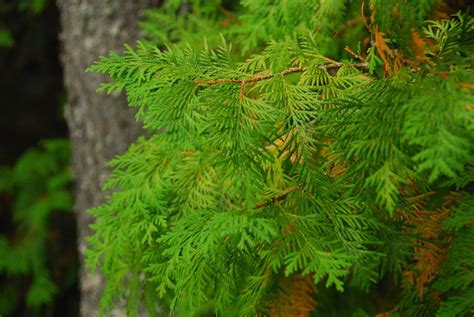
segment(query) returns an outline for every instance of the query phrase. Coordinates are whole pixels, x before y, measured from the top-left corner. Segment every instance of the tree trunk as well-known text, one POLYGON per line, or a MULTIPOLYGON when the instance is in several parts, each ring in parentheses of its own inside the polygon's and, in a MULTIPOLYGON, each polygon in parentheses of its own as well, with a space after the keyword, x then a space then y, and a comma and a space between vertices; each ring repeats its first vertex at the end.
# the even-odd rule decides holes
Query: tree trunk
MULTIPOLYGON (((57 0, 61 14, 62 32, 61 36, 62 46, 62 61, 64 65, 65 82, 68 96, 68 104, 66 108, 66 117, 69 127, 73 150, 72 156, 73 172, 75 180, 75 211, 77 215, 79 239, 78 243, 81 262, 80 282, 81 292, 81 316, 93 317, 98 315, 100 297, 103 286, 103 282, 100 276, 87 271, 84 267, 85 238, 92 233, 88 226, 93 220, 85 211, 90 208, 98 205, 104 201, 104 195, 101 191, 101 186, 109 173, 106 163, 116 155, 124 152, 130 143, 134 141, 141 130, 135 122, 133 113, 127 106, 125 96, 117 94, 110 96, 95 93, 100 83, 106 79, 96 74, 85 74, 85 70, 101 55, 107 54, 109 50, 122 51, 123 43, 134 43, 138 36, 137 20, 142 14, 144 8, 158 4, 159 0, 57 0)), ((111 314, 117 316, 125 315, 122 309, 118 309, 111 314)))

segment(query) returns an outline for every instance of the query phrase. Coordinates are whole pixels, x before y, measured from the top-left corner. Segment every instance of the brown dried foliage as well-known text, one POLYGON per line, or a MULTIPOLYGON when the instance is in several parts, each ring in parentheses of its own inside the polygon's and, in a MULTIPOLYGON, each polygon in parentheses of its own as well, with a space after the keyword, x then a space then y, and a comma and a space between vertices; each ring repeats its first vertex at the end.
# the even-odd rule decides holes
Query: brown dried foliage
POLYGON ((295 274, 289 277, 285 277, 280 284, 281 288, 281 292, 278 298, 270 303, 270 307, 267 312, 269 316, 276 317, 306 317, 316 309, 316 301, 314 297, 316 289, 311 276, 304 276, 295 274))
POLYGON ((426 210, 425 206, 428 195, 414 197, 413 214, 406 215, 405 222, 414 227, 414 233, 420 237, 414 241, 414 249, 415 255, 413 268, 405 271, 404 274, 408 281, 410 287, 414 286, 420 296, 423 296, 425 287, 435 279, 439 271, 441 265, 444 261, 448 251, 449 242, 444 235, 442 228, 442 223, 449 215, 448 205, 452 203, 451 199, 446 200, 445 204, 440 208, 434 211, 426 210))
MULTIPOLYGON (((385 74, 390 73, 392 68, 391 69, 392 59, 394 62, 396 58, 395 54, 386 43, 385 39, 384 38, 384 33, 380 32, 377 25, 372 30, 374 38, 375 46, 380 57, 384 63, 384 72, 385 74)), ((397 64, 394 63, 395 72, 397 72, 398 71, 397 64)))

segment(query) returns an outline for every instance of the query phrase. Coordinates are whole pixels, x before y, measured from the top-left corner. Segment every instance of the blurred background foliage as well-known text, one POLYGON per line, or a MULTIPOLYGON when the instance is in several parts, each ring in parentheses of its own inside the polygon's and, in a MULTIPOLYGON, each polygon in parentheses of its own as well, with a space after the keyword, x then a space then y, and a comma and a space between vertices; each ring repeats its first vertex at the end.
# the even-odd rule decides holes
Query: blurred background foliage
POLYGON ((0 316, 65 316, 78 316, 79 291, 78 286, 78 260, 76 240, 76 226, 72 208, 71 176, 70 171, 70 148, 63 113, 65 99, 59 55, 59 14, 53 0, 18 0, 10 1, 0 0, 0 89, 3 113, 0 120, 0 316))
POLYGON ((2 234, 0 234, 0 270, 4 276, 0 291, 0 313, 6 314, 19 313, 18 308, 23 306, 35 313, 52 311, 55 297, 60 297, 76 284, 77 259, 75 244, 75 235, 73 229, 73 219, 70 215, 72 208, 72 198, 70 187, 69 141, 65 139, 52 139, 41 142, 39 147, 27 150, 17 161, 13 167, 0 167, 0 189, 2 204, 10 218, 2 222, 2 234))
MULTIPOLYGON (((0 14, 2 14, 2 18, 6 14, 18 12, 22 13, 26 12, 33 15, 40 15, 43 11, 48 3, 47 0, 18 0, 14 1, 0 1, 0 14)), ((0 21, 0 46, 7 47, 12 47, 15 42, 13 35, 4 21, 0 21)))

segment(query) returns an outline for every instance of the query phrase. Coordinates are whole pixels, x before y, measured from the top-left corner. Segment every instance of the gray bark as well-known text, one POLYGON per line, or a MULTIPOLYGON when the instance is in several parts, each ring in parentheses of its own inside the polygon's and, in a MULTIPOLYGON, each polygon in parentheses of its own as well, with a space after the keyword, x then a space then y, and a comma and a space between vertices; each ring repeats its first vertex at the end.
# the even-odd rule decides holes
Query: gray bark
MULTIPOLYGON (((107 79, 97 74, 85 74, 85 70, 101 55, 107 54, 109 50, 122 51, 124 43, 134 43, 138 36, 137 22, 144 8, 157 5, 160 0, 56 0, 61 13, 62 32, 61 36, 62 46, 62 56, 68 99, 66 110, 66 117, 70 131, 73 151, 72 156, 73 172, 75 180, 75 211, 77 215, 79 239, 78 243, 81 260, 80 285, 81 289, 81 316, 97 316, 103 281, 101 277, 84 269, 84 253, 86 245, 83 239, 92 233, 88 226, 93 220, 85 211, 90 208, 98 205, 104 201, 104 195, 101 191, 101 186, 109 173, 106 163, 116 155, 124 152, 128 146, 141 132, 123 95, 109 96, 95 93, 99 83, 107 79)), ((123 309, 119 308, 110 314, 115 317, 124 315, 123 309)))

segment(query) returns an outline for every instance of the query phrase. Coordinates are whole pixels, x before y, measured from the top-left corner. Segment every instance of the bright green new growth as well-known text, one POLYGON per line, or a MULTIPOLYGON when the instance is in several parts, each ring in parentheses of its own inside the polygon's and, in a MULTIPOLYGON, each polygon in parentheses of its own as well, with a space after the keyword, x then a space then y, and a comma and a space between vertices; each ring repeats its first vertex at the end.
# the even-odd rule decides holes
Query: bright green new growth
MULTIPOLYGON (((108 74, 114 81, 103 85, 101 91, 126 90, 130 105, 138 108, 137 118, 150 133, 110 163, 114 172, 103 189, 113 191, 106 203, 90 211, 97 219, 87 256, 90 266, 99 268, 108 281, 101 303, 104 312, 120 299, 127 298, 127 312, 134 317, 144 302, 150 315, 156 315, 158 301, 185 316, 213 312, 220 316, 250 316, 269 314, 281 298, 292 298, 281 284, 299 275, 308 276, 317 287, 315 316, 350 315, 356 311, 366 316, 390 310, 393 316, 450 316, 466 314, 474 310, 473 196, 467 192, 472 183, 473 126, 472 59, 474 48, 474 23, 472 17, 459 15, 449 20, 422 23, 433 10, 436 1, 417 1, 413 4, 397 1, 372 1, 364 8, 367 14, 354 28, 346 25, 360 15, 362 3, 338 1, 281 1, 241 1, 241 5, 216 1, 170 1, 158 11, 152 11, 143 26, 149 36, 148 41, 102 58, 89 70, 108 74), (374 284, 383 284, 386 278, 403 282, 396 287, 400 296, 381 308, 371 304, 363 294, 359 302, 336 308, 329 295, 332 287, 343 293, 352 288, 374 295, 374 284), (225 25, 221 33, 238 45, 234 48, 215 35, 215 27, 225 25), (445 246, 437 263, 426 261, 437 246, 445 246), (168 39, 189 42, 159 48, 168 39), (203 26, 204 34, 191 31, 198 24, 203 26), (348 44, 356 53, 342 54, 348 44), (244 59, 234 52, 253 53, 244 59), (432 271, 440 272, 431 279, 427 278, 432 271), (419 247, 428 239, 432 244, 419 247), (371 41, 361 44, 367 36, 371 41)), ((302 297, 298 307, 278 308, 282 316, 296 316, 296 309, 314 310, 310 300, 302 297)))

